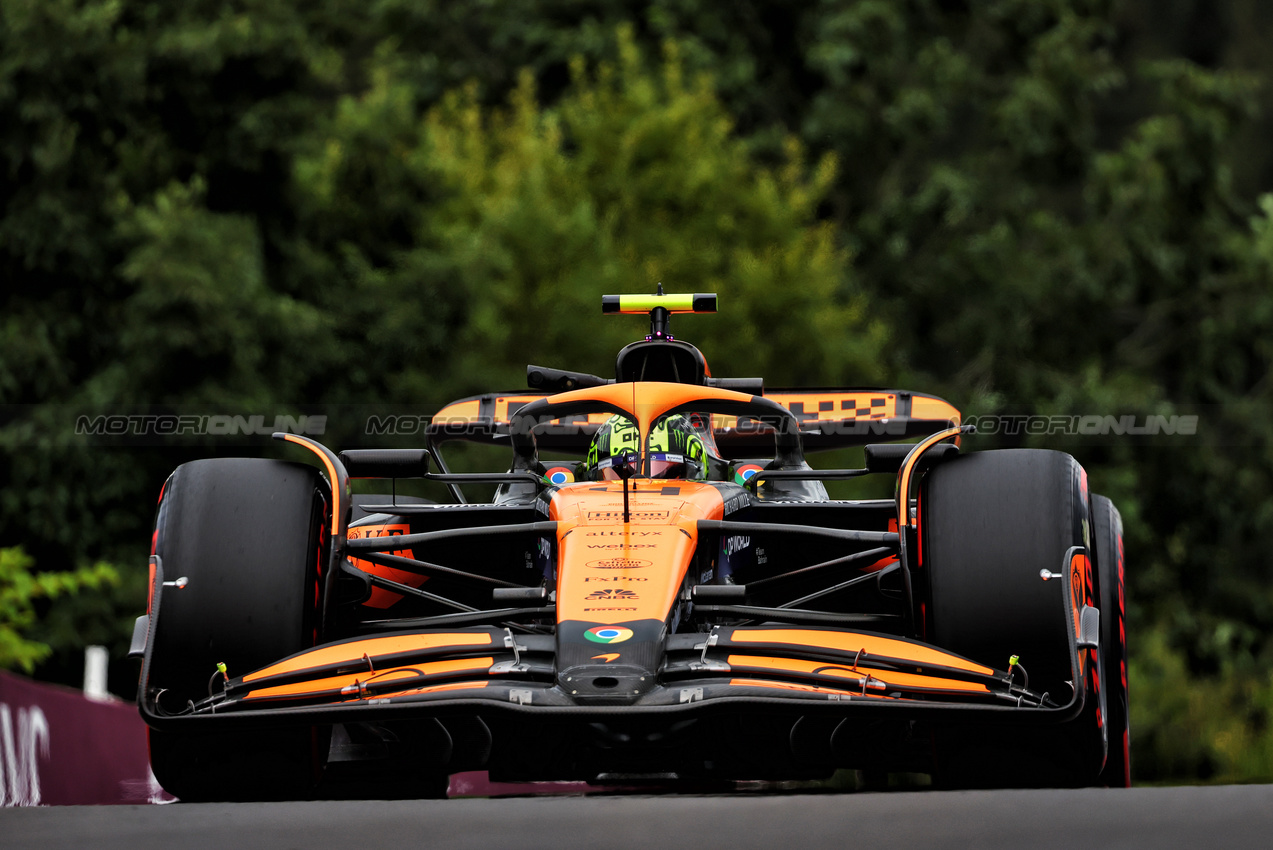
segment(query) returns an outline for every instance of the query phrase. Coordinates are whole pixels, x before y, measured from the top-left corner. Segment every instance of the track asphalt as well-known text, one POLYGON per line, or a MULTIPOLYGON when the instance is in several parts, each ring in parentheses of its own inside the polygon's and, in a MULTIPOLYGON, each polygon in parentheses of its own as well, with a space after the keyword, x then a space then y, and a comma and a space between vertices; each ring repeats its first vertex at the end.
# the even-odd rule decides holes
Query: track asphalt
POLYGON ((1024 848, 1031 850, 1090 848, 1273 848, 1273 785, 1241 786, 974 792, 915 792, 827 794, 745 794, 714 796, 610 796, 254 804, 180 804, 140 807, 56 807, 0 810, 0 846, 24 850, 137 850, 141 848, 261 848, 268 850, 395 846, 516 850, 622 850, 626 848, 824 848, 883 847, 910 848, 1024 848))

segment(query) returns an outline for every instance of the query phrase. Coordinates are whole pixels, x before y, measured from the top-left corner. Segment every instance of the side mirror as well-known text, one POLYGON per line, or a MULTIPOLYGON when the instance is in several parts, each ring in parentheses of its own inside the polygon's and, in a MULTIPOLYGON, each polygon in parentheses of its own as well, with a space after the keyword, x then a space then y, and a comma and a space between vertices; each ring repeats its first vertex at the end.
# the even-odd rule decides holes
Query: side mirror
MULTIPOLYGON (((897 473, 914 444, 869 444, 864 447, 866 469, 873 473, 897 473)), ((921 467, 925 468, 939 462, 953 457, 959 453, 959 448, 952 444, 939 444, 928 451, 921 460, 921 467)))
POLYGON ((431 456, 429 451, 424 449, 366 449, 341 451, 339 457, 350 478, 419 478, 428 475, 431 456))

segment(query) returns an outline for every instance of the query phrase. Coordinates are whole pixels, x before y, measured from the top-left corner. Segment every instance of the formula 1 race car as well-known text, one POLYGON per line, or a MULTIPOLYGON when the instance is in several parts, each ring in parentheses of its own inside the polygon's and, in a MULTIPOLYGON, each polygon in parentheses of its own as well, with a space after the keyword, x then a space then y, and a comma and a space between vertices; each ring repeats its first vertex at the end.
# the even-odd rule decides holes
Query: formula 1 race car
POLYGON ((614 378, 529 366, 531 392, 495 393, 455 401, 431 419, 425 448, 332 451, 306 436, 278 433, 317 465, 262 459, 209 459, 181 465, 162 487, 153 542, 148 613, 137 621, 132 654, 142 659, 139 699, 155 775, 168 791, 187 800, 435 796, 457 771, 486 770, 494 781, 579 780, 602 784, 698 787, 727 780, 818 779, 839 769, 930 774, 944 788, 1130 784, 1121 519, 1109 499, 1089 494, 1085 470, 1067 453, 1027 449, 965 452, 960 412, 938 397, 894 389, 769 390, 760 379, 714 379, 700 350, 668 333, 671 314, 716 311, 714 294, 655 296, 604 296, 602 312, 650 315, 650 334, 619 351, 614 378), (505 447, 504 472, 451 473, 441 450, 454 439, 505 447), (830 499, 823 482, 873 475, 892 478, 894 498, 830 499), (813 469, 805 452, 862 446, 862 468, 813 469), (433 482, 451 502, 397 495, 407 478, 433 482), (382 496, 353 495, 353 479, 383 479, 382 496), (463 485, 486 485, 494 497, 469 502, 463 485))

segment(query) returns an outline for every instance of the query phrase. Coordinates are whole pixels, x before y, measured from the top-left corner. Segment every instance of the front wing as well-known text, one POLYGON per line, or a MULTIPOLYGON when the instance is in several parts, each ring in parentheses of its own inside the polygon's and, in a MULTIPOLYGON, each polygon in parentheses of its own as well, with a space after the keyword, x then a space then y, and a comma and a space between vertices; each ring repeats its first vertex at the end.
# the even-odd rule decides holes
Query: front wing
MULTIPOLYGON (((320 645, 254 671, 228 671, 211 685, 209 698, 182 706, 165 705, 162 691, 150 686, 151 638, 164 589, 161 565, 155 578, 152 614, 139 620, 134 649, 144 657, 139 703, 145 722, 157 729, 329 722, 503 712, 576 717, 759 710, 786 705, 804 712, 887 712, 896 716, 973 722, 1060 723, 1080 714, 1086 697, 1082 686, 1062 695, 1029 691, 1013 660, 1004 670, 994 669, 918 641, 844 628, 764 625, 714 627, 710 633, 670 634, 656 684, 628 682, 629 672, 617 667, 571 691, 569 682, 554 681, 554 636, 514 633, 511 629, 495 627, 382 633, 320 645)), ((1068 568, 1060 570, 1059 605, 1065 606, 1073 682, 1084 682, 1086 665, 1096 663, 1098 615, 1094 608, 1075 609, 1068 568)), ((1087 554, 1077 546, 1066 553, 1065 565, 1087 554)), ((605 663, 605 644, 598 644, 597 660, 605 663)))

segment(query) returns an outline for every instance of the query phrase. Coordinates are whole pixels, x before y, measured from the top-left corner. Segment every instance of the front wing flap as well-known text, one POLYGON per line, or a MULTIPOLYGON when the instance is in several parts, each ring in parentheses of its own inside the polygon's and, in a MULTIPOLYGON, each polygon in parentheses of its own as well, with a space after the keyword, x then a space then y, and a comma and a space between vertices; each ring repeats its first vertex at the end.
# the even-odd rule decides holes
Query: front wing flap
MULTIPOLYGON (((1073 688, 1062 698, 1033 692, 1017 684, 1013 669, 994 669, 919 641, 844 628, 776 626, 716 626, 710 632, 668 635, 658 684, 639 693, 601 693, 593 686, 586 701, 573 695, 555 681, 555 638, 492 627, 379 634, 323 644, 243 675, 227 670, 206 699, 180 707, 164 705, 162 688, 150 684, 151 636, 162 606, 163 574, 158 566, 138 700, 143 718, 156 729, 223 723, 336 722, 383 715, 421 716, 500 710, 579 715, 760 708, 799 702, 802 711, 820 703, 835 711, 882 710, 913 716, 949 715, 953 718, 1061 722, 1075 717, 1084 707, 1084 687, 1073 688)), ((1095 609, 1076 610, 1069 569, 1063 569, 1060 596, 1071 628, 1067 630, 1073 682, 1085 682, 1084 670, 1098 652, 1095 609)), ((1067 551, 1065 564, 1088 555, 1080 546, 1067 551)), ((596 678, 605 678, 605 653, 599 650, 596 678)))

